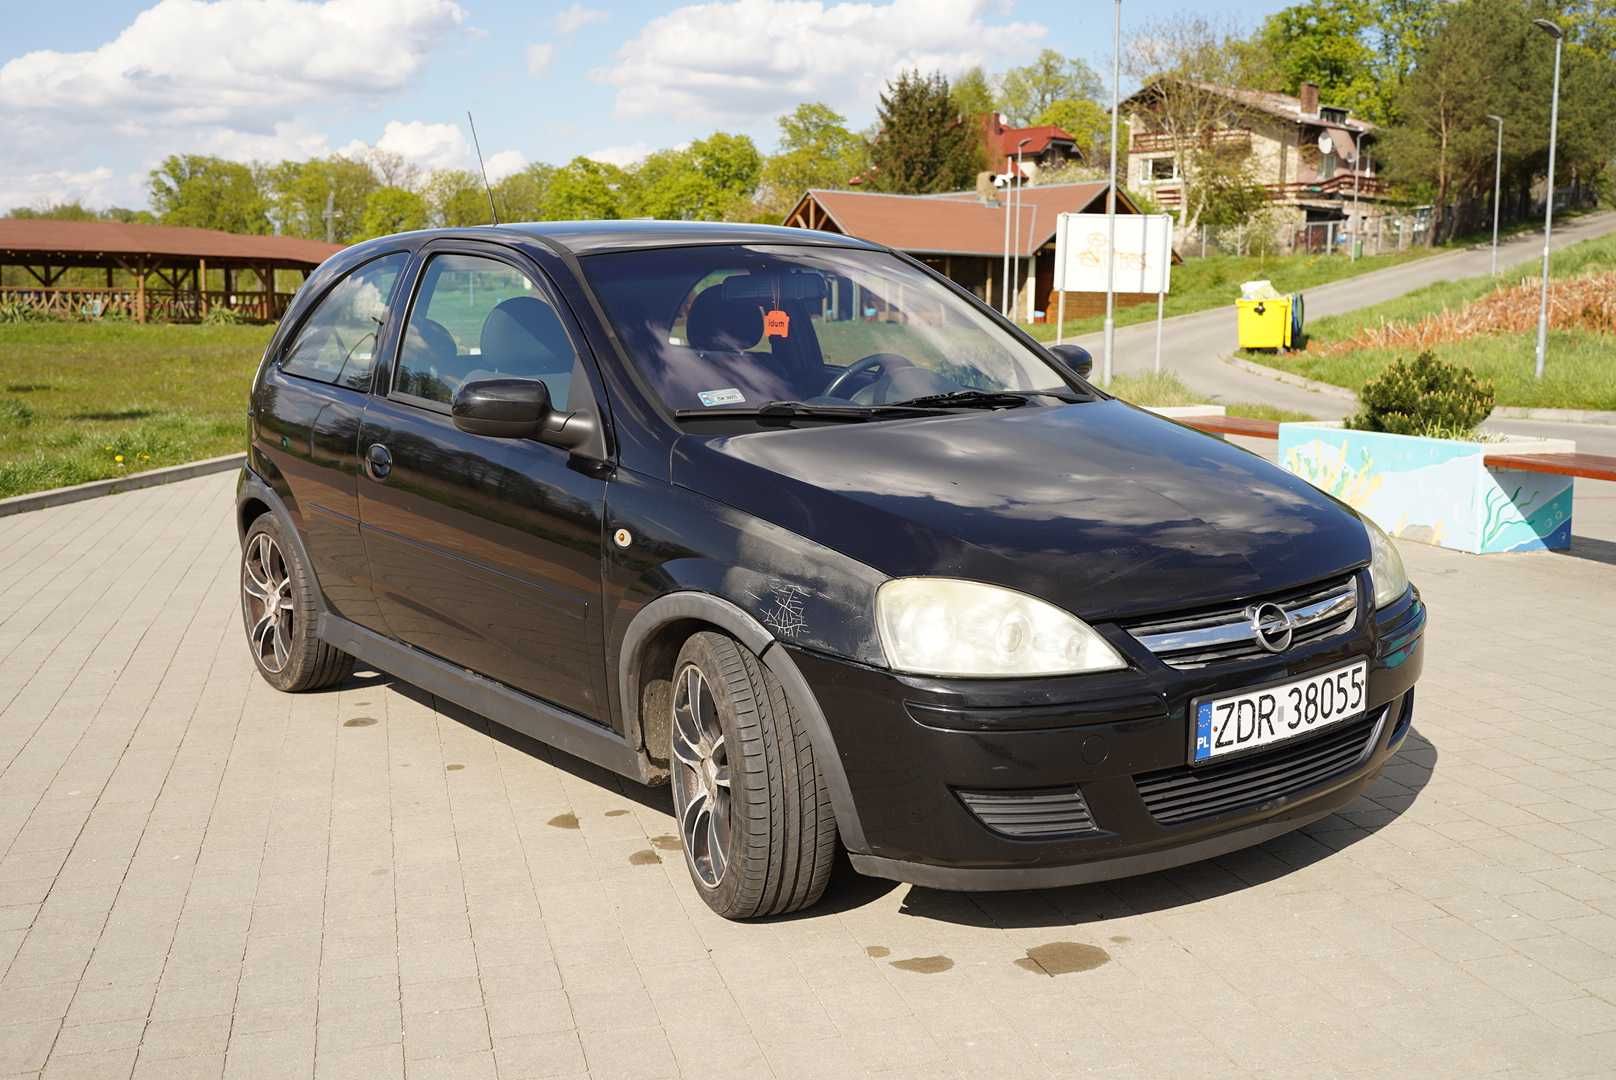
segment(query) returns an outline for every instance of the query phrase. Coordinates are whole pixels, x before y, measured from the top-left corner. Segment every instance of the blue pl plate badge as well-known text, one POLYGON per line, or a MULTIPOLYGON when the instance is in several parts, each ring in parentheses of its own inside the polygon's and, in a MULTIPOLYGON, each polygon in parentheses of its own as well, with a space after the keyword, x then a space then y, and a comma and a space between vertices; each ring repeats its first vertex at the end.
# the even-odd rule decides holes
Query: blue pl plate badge
POLYGON ((1194 761, 1204 760, 1211 755, 1212 747, 1212 735, 1211 731, 1212 713, 1212 702, 1201 702, 1197 710, 1194 761))
POLYGON ((744 403, 744 397, 738 389, 732 388, 713 390, 699 392, 698 397, 704 407, 708 407, 744 403))

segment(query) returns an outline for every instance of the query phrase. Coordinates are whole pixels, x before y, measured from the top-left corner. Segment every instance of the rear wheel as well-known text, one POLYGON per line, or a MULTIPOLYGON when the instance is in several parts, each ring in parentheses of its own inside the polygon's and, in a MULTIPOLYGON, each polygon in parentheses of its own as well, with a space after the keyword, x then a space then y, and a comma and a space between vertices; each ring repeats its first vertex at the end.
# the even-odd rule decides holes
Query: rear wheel
POLYGON ((242 608, 249 649, 260 674, 273 686, 282 691, 296 692, 323 688, 343 680, 353 669, 353 659, 314 636, 317 614, 313 578, 284 536, 281 524, 269 513, 254 520, 244 540, 241 561, 242 608))
POLYGON ((817 901, 827 885, 835 853, 836 829, 827 791, 804 726, 792 710, 779 683, 751 652, 723 634, 703 631, 688 640, 676 661, 672 696, 672 782, 676 817, 689 871, 703 900, 717 913, 733 920, 795 911, 817 901))

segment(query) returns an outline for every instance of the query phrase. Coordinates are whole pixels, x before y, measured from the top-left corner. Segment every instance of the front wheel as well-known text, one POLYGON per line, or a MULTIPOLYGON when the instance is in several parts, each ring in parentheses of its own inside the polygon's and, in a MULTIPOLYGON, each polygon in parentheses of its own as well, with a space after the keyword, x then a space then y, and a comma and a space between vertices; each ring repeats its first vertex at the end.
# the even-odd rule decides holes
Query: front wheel
POLYGON ((676 661, 672 696, 672 783, 676 818, 688 868, 702 899, 717 913, 731 920, 786 913, 817 902, 827 885, 835 854, 836 828, 828 794, 805 727, 792 710, 779 683, 751 652, 723 634, 703 631, 687 640, 676 661))
POLYGON ((241 557, 241 591, 243 615, 249 649, 261 676, 278 690, 293 692, 320 689, 339 682, 353 670, 353 659, 315 636, 317 613, 313 578, 283 534, 282 526, 270 513, 259 516, 247 530, 241 557))

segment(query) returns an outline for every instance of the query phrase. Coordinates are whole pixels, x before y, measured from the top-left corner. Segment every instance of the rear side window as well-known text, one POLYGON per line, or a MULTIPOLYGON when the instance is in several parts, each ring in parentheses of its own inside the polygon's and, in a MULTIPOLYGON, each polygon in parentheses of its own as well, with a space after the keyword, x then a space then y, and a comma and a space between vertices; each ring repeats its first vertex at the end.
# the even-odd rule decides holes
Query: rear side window
POLYGON ((406 253, 395 253, 370 261, 351 271, 315 306, 280 361, 283 372, 359 390, 368 390, 379 336, 385 323, 394 290, 410 256, 406 253))
POLYGON ((543 379, 555 409, 566 410, 577 355, 557 313, 534 280, 507 262, 473 255, 440 254, 428 261, 405 331, 393 385, 394 392, 447 405, 464 383, 491 378, 543 379))

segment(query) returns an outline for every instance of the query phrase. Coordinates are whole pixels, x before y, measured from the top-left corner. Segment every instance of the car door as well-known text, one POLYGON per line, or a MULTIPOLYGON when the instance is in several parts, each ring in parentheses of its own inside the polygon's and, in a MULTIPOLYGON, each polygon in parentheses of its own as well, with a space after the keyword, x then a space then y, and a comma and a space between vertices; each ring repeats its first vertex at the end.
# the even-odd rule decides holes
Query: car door
POLYGON ((479 378, 542 378, 558 411, 586 406, 595 394, 570 316, 537 269, 500 246, 440 241, 418 255, 412 294, 392 369, 379 380, 359 433, 359 516, 378 603, 394 638, 591 719, 606 720, 601 653, 601 533, 606 480, 602 465, 530 439, 497 438, 464 432, 454 425, 449 406, 458 387, 479 378))
POLYGON ((373 368, 394 294, 410 261, 410 253, 400 250, 366 261, 340 277, 312 307, 263 373, 255 392, 253 414, 255 452, 268 459, 284 484, 306 548, 328 605, 338 614, 368 627, 381 628, 359 529, 356 456, 361 418, 370 394, 373 368))

